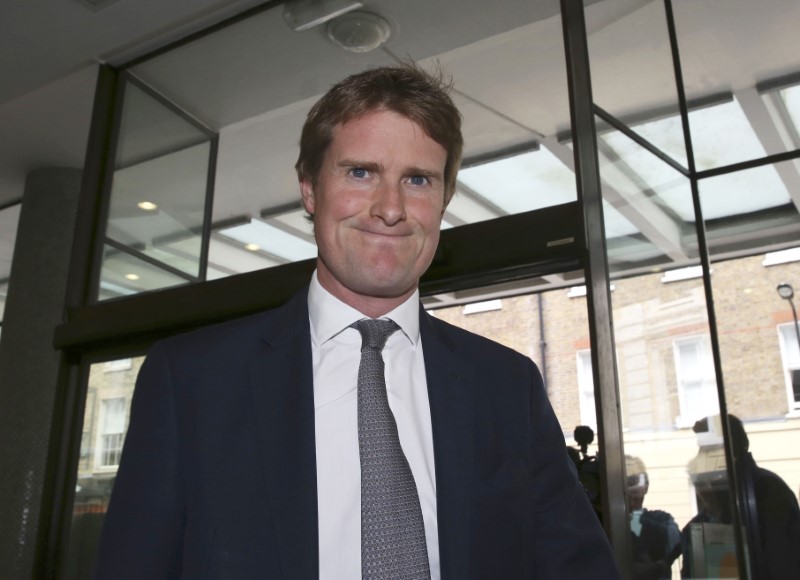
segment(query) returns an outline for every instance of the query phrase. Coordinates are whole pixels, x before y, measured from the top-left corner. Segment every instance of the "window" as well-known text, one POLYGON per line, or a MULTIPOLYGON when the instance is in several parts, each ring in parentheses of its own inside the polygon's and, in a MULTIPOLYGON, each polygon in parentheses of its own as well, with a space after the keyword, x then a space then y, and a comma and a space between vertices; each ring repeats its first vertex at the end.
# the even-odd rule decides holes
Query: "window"
POLYGON ((794 323, 782 324, 778 326, 780 346, 785 378, 789 407, 790 410, 800 410, 800 346, 798 343, 797 334, 794 323))
POLYGON ((677 384, 680 407, 680 415, 677 421, 679 426, 691 426, 699 419, 719 413, 719 405, 714 374, 713 362, 705 335, 694 337, 682 338, 674 340, 674 352, 677 384))
POLYGON ((591 355, 591 351, 587 349, 577 351, 577 370, 579 394, 579 403, 581 424, 589 426, 596 430, 596 414, 595 399, 591 355))
POLYGON ((128 358, 116 360, 105 362, 103 368, 104 372, 108 373, 113 372, 130 371, 132 367, 132 359, 128 358))
POLYGON ((102 419, 97 461, 98 467, 115 467, 119 464, 125 432, 126 412, 126 401, 124 397, 106 399, 102 401, 102 419))

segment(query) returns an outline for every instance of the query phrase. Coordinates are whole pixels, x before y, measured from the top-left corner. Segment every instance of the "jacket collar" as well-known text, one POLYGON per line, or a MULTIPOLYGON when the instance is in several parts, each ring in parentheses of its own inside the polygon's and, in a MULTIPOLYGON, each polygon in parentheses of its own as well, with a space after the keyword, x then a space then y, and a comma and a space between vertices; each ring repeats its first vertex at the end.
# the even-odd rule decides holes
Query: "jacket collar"
POLYGON ((306 291, 297 294, 285 305, 276 311, 274 319, 261 333, 262 346, 250 362, 249 372, 262 460, 261 464, 282 571, 284 578, 318 578, 318 524, 312 358, 306 291))
POLYGON ((432 425, 437 488, 437 514, 439 534, 440 567, 442 580, 450 580, 469 577, 469 565, 470 523, 474 452, 473 441, 475 431, 473 398, 475 389, 470 369, 472 364, 457 353, 456 344, 444 325, 435 320, 420 307, 420 332, 423 346, 432 425))

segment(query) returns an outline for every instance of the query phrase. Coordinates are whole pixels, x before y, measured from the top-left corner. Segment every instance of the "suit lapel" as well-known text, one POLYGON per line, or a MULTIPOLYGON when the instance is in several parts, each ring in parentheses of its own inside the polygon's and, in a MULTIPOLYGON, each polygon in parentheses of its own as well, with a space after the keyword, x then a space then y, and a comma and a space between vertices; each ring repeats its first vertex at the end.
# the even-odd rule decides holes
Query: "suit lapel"
POLYGON ((469 577, 470 515, 473 480, 474 395, 475 387, 471 379, 470 364, 455 353, 455 346, 450 339, 421 308, 420 324, 431 413, 437 489, 437 511, 441 576, 442 580, 452 580, 469 577))
POLYGON ((249 371, 259 437, 264 478, 273 520, 273 526, 284 578, 318 578, 318 527, 313 380, 310 335, 307 305, 307 292, 301 292, 276 313, 276 319, 262 333, 262 345, 250 363, 249 371))

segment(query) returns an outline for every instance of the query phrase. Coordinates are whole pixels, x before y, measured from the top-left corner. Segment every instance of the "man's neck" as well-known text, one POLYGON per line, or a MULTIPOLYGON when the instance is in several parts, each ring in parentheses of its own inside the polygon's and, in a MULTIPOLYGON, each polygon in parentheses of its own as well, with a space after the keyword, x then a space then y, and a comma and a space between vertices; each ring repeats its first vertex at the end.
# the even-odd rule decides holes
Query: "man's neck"
POLYGON ((399 296, 368 296, 353 291, 341 284, 327 272, 318 268, 317 272, 318 280, 321 286, 336 298, 370 318, 378 318, 390 312, 406 301, 416 291, 417 285, 413 286, 399 296))

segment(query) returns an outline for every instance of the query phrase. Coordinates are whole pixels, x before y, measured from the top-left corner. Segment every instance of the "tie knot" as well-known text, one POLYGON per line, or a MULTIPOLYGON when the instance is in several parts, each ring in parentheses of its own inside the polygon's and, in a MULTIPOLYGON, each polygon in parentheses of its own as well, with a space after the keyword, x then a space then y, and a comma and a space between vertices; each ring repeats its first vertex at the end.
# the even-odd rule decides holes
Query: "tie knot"
POLYGON ((373 348, 381 351, 384 347, 390 335, 400 328, 394 321, 383 319, 362 319, 352 324, 351 327, 356 329, 361 334, 362 340, 362 351, 367 348, 373 348))

